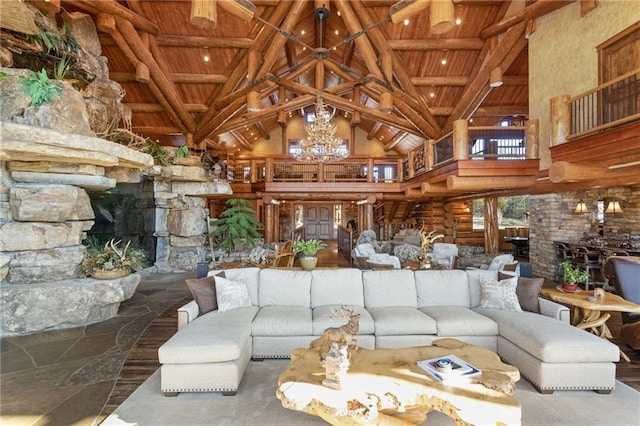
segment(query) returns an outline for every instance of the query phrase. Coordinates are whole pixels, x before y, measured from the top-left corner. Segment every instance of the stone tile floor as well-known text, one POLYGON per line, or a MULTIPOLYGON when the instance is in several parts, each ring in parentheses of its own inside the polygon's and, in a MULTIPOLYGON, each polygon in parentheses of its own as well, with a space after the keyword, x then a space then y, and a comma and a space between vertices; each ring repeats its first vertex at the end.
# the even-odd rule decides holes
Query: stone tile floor
POLYGON ((76 328, 49 331, 22 336, 7 337, 0 340, 0 424, 16 426, 39 425, 55 426, 62 425, 91 425, 99 423, 98 416, 107 402, 128 352, 150 323, 165 310, 190 294, 184 280, 195 277, 195 272, 179 274, 163 274, 145 275, 132 298, 122 303, 118 315, 112 319, 99 323, 76 328))

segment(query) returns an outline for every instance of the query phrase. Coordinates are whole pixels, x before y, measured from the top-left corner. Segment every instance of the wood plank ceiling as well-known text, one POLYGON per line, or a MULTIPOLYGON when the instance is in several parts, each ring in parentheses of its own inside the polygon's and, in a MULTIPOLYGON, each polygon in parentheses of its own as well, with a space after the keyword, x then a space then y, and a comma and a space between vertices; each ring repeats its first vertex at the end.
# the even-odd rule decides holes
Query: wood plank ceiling
POLYGON ((547 1, 453 0, 455 25, 441 34, 431 28, 430 12, 450 0, 390 1, 386 0, 288 1, 266 0, 217 0, 215 23, 203 28, 190 22, 192 5, 210 3, 202 0, 165 0, 121 1, 62 0, 64 10, 80 10, 94 16, 112 79, 119 82, 127 93, 123 101, 131 108, 134 132, 178 147, 186 142, 226 152, 238 143, 250 151, 259 138, 269 139, 269 133, 278 126, 286 126, 287 117, 313 107, 317 93, 369 136, 385 143, 385 148, 402 155, 429 139, 436 139, 451 130, 453 120, 472 117, 474 125, 496 125, 503 117, 528 116, 528 74, 527 33, 535 30, 535 18, 565 5, 568 1, 547 1), (490 73, 498 67, 502 71, 504 84, 494 89, 489 86, 490 73), (239 18, 252 4, 256 9, 239 18))

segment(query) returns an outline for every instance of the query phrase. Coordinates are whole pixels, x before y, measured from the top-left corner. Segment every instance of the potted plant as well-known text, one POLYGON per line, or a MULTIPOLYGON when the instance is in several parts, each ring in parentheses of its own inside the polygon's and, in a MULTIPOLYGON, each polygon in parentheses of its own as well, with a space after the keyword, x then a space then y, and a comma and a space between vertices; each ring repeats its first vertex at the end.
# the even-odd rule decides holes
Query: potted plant
POLYGON ((124 248, 119 247, 123 240, 116 241, 112 239, 102 246, 97 238, 89 238, 87 241, 88 245, 86 254, 79 266, 79 273, 83 276, 91 276, 98 279, 110 279, 119 278, 128 275, 132 270, 141 271, 146 260, 146 255, 143 248, 131 247, 131 242, 127 243, 124 248))
POLYGON ((587 280, 589 275, 586 271, 582 271, 574 265, 570 263, 565 261, 560 264, 563 269, 564 273, 564 282, 562 285, 563 290, 570 293, 574 293, 577 289, 579 283, 583 283, 587 280))
POLYGON ((299 240, 294 243, 294 249, 301 254, 299 256, 301 266, 305 270, 311 270, 315 268, 317 264, 317 254, 318 250, 324 249, 327 245, 322 241, 318 239, 311 239, 309 240, 299 240))

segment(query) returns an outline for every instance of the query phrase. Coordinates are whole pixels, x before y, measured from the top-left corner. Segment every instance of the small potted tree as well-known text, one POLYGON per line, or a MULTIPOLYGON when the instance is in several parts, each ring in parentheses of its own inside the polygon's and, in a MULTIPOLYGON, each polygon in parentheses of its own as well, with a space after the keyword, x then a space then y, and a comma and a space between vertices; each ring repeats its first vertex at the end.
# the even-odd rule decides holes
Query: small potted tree
POLYGON ((583 283, 587 281, 589 274, 585 271, 581 271, 574 265, 570 263, 565 261, 560 264, 563 269, 564 273, 564 281, 562 284, 562 290, 568 293, 573 293, 577 291, 579 283, 583 283))
POLYGON ((309 240, 300 240, 294 243, 294 249, 301 254, 299 256, 300 263, 303 269, 308 271, 313 269, 316 267, 318 258, 317 259, 317 254, 318 250, 324 249, 327 245, 322 241, 318 239, 311 239, 309 240))
POLYGON ((262 236, 258 230, 262 225, 258 220, 253 217, 255 211, 249 207, 250 203, 244 199, 230 199, 225 202, 229 207, 222 213, 220 217, 215 223, 215 229, 210 233, 210 237, 215 238, 219 246, 228 252, 232 252, 240 245, 255 247, 257 240, 262 239, 262 236))

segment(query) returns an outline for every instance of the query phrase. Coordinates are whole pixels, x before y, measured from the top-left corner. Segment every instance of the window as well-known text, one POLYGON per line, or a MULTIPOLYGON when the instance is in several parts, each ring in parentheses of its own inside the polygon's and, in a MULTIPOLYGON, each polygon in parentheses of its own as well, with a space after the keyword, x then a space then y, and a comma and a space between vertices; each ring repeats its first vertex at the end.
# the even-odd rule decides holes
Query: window
MULTIPOLYGON (((501 230, 507 227, 529 227, 529 196, 512 196, 510 197, 502 197, 498 198, 498 225, 501 230)), ((473 218, 473 230, 484 230, 484 199, 474 199, 472 212, 473 218)))
POLYGON ((338 226, 342 224, 342 205, 337 203, 334 207, 334 222, 333 226, 335 230, 339 227, 338 226))

